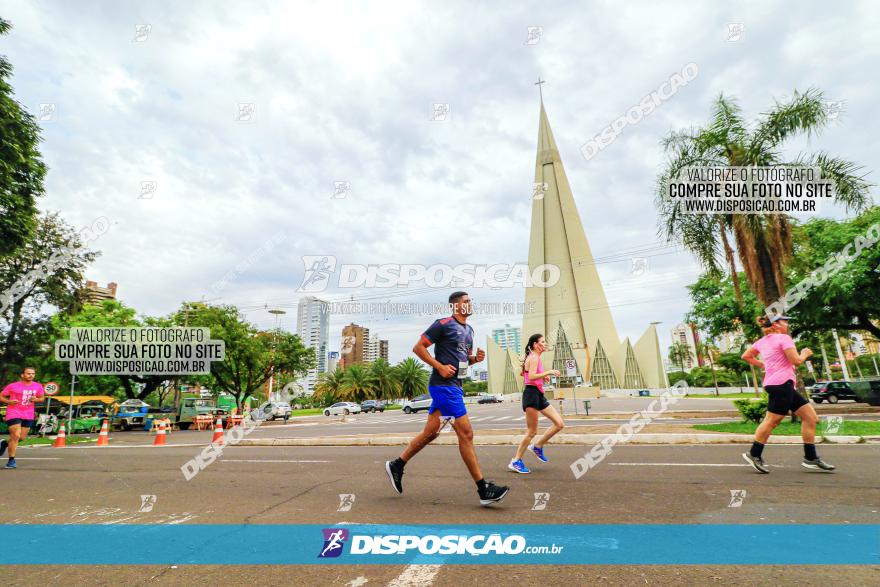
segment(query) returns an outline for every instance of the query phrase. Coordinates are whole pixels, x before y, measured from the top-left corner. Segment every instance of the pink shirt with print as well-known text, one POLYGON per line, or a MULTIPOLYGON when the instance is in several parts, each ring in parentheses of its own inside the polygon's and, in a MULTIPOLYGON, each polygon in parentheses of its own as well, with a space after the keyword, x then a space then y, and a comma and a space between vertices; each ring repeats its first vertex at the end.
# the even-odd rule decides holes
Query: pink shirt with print
POLYGON ((28 384, 21 381, 17 381, 6 386, 0 394, 7 398, 16 400, 19 402, 13 405, 7 404, 6 420, 15 418, 29 420, 35 419, 34 397, 42 397, 45 395, 43 387, 39 382, 32 382, 28 384))
POLYGON ((785 349, 796 348, 792 338, 788 334, 774 333, 765 336, 754 343, 753 348, 757 350, 765 366, 765 374, 762 385, 780 385, 790 380, 796 382, 795 367, 785 355, 785 349))

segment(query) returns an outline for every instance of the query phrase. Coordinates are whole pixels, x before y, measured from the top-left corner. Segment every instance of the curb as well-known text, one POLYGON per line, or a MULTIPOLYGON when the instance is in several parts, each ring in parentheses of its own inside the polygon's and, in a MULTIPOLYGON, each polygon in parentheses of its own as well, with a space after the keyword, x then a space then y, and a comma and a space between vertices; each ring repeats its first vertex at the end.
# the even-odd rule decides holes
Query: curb
MULTIPOLYGON (((242 439, 236 446, 395 446, 408 444, 412 436, 384 436, 382 437, 322 437, 300 438, 260 438, 242 439)), ((753 435, 737 434, 639 434, 617 444, 646 445, 692 444, 750 444, 753 440, 753 435)), ((553 444, 594 445, 612 435, 606 434, 561 434, 553 438, 553 444)), ((517 445, 522 439, 521 435, 474 436, 474 444, 479 446, 498 445, 517 445)), ((855 444, 864 443, 865 439, 859 436, 844 436, 824 437, 816 436, 817 443, 842 444, 855 444)), ((769 444, 802 444, 801 436, 771 436, 769 444)), ((457 437, 453 435, 442 435, 433 441, 431 445, 457 445, 457 437)))

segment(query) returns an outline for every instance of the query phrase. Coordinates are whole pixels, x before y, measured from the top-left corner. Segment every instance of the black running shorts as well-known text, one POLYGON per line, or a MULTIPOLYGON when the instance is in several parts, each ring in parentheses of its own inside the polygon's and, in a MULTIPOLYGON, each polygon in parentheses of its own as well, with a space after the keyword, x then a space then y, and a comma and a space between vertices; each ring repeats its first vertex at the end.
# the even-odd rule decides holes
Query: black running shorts
POLYGON ((543 393, 536 386, 530 385, 526 385, 522 395, 522 408, 524 412, 530 407, 540 411, 542 411, 551 405, 543 393))
POLYGON ((801 394, 796 391, 793 380, 789 380, 782 385, 769 385, 764 388, 767 392, 769 397, 768 406, 768 412, 779 415, 787 415, 790 411, 795 412, 803 406, 809 403, 801 394))

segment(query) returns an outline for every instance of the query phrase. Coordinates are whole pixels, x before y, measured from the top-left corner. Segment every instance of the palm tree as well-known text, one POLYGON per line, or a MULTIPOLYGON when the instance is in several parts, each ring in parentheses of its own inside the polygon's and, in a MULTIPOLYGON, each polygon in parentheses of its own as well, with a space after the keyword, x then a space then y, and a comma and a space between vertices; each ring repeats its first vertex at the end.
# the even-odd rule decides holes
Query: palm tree
POLYGON ((668 358, 673 365, 678 365, 683 376, 685 375, 684 364, 694 358, 689 345, 683 342, 673 342, 671 346, 670 346, 668 358))
POLYGON ((400 382, 397 380, 394 368, 390 366, 386 360, 380 358, 370 365, 370 372, 374 381, 375 393, 375 399, 393 399, 399 397, 401 388, 400 382))
POLYGON ((328 405, 336 402, 341 396, 345 376, 343 368, 337 368, 335 371, 322 373, 319 377, 318 381, 315 386, 313 394, 313 400, 324 405, 328 405))
POLYGON ((671 132, 662 143, 669 157, 664 172, 659 178, 657 204, 660 214, 660 232, 669 241, 679 243, 696 255, 703 267, 711 273, 720 274, 722 254, 732 279, 740 307, 744 307, 736 262, 737 256, 752 289, 764 305, 775 302, 785 291, 784 271, 792 253, 790 218, 783 214, 751 214, 701 215, 685 213, 680 202, 673 202, 663 196, 669 182, 685 167, 764 166, 808 166, 821 168, 822 178, 831 180, 836 187, 835 201, 850 209, 860 210, 870 203, 869 185, 858 166, 848 161, 820 152, 810 155, 801 155, 788 163, 783 160, 782 148, 787 140, 801 134, 811 136, 826 127, 832 119, 832 109, 819 90, 811 89, 804 93, 796 92, 789 102, 778 103, 761 117, 753 128, 749 128, 736 101, 721 94, 715 101, 711 120, 707 127, 671 132), (730 241, 736 244, 736 255, 730 241))
POLYGON ((713 343, 707 341, 704 343, 698 343, 697 350, 698 355, 702 356, 707 358, 712 376, 715 389, 715 395, 718 396, 719 392, 718 384, 712 357, 712 353, 717 351, 717 349, 713 343))
POLYGON ((376 397, 376 392, 375 381, 370 370, 367 366, 360 364, 353 364, 344 368, 343 383, 341 387, 341 396, 349 401, 359 402, 376 397))
POLYGON ((411 399, 416 396, 426 393, 428 388, 428 372, 424 369, 419 361, 410 357, 397 364, 394 368, 396 378, 400 385, 400 392, 403 397, 411 399))

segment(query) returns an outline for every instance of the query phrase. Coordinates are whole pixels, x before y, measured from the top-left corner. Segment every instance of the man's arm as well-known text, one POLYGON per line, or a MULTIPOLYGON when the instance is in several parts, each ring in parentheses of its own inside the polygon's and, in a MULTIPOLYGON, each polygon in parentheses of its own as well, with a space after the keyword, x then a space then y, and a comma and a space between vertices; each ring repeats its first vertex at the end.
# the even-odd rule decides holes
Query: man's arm
POLYGON ((412 350, 415 355, 424 362, 433 368, 443 377, 448 379, 455 375, 457 368, 450 365, 445 365, 436 360, 427 350, 433 343, 424 336, 414 345, 412 350))

